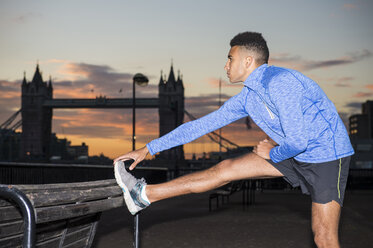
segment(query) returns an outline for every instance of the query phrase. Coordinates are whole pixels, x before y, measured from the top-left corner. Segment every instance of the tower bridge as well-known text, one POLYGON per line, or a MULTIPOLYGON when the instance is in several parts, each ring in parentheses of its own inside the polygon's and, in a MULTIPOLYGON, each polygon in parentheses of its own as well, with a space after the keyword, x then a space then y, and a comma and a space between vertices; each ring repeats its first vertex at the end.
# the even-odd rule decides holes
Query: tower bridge
MULTIPOLYGON (((50 157, 50 153, 49 149, 51 136, 53 109, 64 108, 133 108, 133 98, 114 98, 98 97, 91 99, 54 99, 52 81, 44 82, 38 64, 32 80, 33 81, 27 82, 25 75, 22 84, 21 106, 22 124, 21 149, 21 158, 33 158, 46 160, 50 157)), ((173 65, 171 65, 169 76, 167 80, 161 75, 159 83, 159 87, 158 98, 136 98, 135 104, 135 108, 157 108, 159 115, 159 137, 171 131, 184 122, 184 89, 183 82, 179 74, 176 80, 173 69, 173 65)), ((159 157, 170 161, 184 159, 183 145, 161 153, 159 157)))

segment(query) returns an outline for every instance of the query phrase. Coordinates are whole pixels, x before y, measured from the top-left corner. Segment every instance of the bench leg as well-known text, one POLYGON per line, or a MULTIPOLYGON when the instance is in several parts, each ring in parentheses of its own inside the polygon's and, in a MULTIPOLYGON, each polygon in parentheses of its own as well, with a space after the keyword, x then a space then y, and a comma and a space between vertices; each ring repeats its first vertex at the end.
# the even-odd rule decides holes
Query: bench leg
POLYGON ((215 197, 216 199, 216 208, 220 207, 219 206, 219 195, 215 194, 211 194, 209 197, 209 212, 213 211, 212 210, 212 201, 215 197))
POLYGON ((139 215, 141 214, 137 213, 134 218, 134 248, 138 248, 140 247, 139 240, 139 215))

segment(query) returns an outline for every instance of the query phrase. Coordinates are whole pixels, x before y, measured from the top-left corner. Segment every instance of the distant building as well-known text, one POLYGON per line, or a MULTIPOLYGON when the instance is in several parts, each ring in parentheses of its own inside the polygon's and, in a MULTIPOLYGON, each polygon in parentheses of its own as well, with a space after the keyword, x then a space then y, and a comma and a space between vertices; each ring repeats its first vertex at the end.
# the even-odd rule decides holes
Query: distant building
POLYGON ((361 138, 363 139, 369 137, 369 128, 368 115, 362 114, 358 114, 351 116, 349 119, 349 129, 350 137, 353 138, 361 138))
POLYGON ((368 121, 368 135, 370 139, 373 139, 373 101, 371 101, 369 100, 362 104, 362 113, 366 115, 367 115, 368 121))
POLYGON ((0 160, 3 161, 14 161, 19 160, 19 158, 20 154, 19 154, 21 143, 21 133, 19 132, 14 131, 10 129, 0 129, 0 160))
POLYGON ((71 144, 71 142, 65 138, 63 139, 59 139, 54 132, 51 136, 50 151, 50 159, 55 160, 67 159, 68 155, 67 151, 67 147, 71 144))
POLYGON ((351 139, 351 142, 355 151, 355 155, 353 155, 350 168, 355 169, 373 169, 373 139, 358 139, 354 138, 356 139, 351 139))
POLYGON ((366 102, 362 104, 362 113, 360 114, 352 115, 349 119, 349 127, 350 137, 353 138, 368 138, 373 139, 373 101, 366 101, 366 102))
POLYGON ((349 131, 351 142, 355 150, 355 154, 352 158, 351 164, 351 168, 364 169, 373 169, 373 101, 367 101, 362 104, 362 113, 360 114, 352 115, 349 119, 349 131))
POLYGON ((86 163, 88 160, 88 146, 83 142, 80 146, 78 145, 71 146, 71 141, 67 140, 66 138, 62 139, 57 138, 56 134, 52 133, 51 141, 50 152, 51 155, 49 159, 53 161, 59 161, 57 160, 66 161, 78 161, 86 163))
POLYGON ((76 160, 87 160, 88 158, 88 147, 84 142, 79 146, 80 145, 70 146, 67 149, 67 151, 69 155, 70 156, 76 160))

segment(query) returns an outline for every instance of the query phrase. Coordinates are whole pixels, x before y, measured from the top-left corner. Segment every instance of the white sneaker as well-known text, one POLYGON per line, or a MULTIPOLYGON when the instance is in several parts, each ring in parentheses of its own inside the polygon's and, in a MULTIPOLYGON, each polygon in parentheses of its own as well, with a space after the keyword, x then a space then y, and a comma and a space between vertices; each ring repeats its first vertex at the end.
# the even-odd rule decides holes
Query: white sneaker
POLYGON ((143 188, 146 184, 144 178, 140 179, 136 179, 133 175, 126 171, 123 161, 117 161, 114 166, 115 176, 116 181, 123 191, 124 199, 128 209, 131 213, 133 215, 149 206, 151 204, 141 197, 141 192, 143 188))

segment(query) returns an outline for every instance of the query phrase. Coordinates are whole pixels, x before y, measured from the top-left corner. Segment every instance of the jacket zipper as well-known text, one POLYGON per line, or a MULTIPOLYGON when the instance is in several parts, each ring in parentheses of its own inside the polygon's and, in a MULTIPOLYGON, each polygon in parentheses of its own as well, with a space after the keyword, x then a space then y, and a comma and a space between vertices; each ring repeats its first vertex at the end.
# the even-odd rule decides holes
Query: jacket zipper
POLYGON ((274 115, 273 114, 269 109, 265 102, 263 100, 263 103, 265 106, 272 120, 274 119, 274 115))
MULTIPOLYGON (((267 110, 270 115, 271 119, 274 119, 274 114, 271 112, 263 99, 260 94, 255 91, 256 90, 251 89, 257 96, 258 94, 258 96, 265 106, 267 110)), ((270 130, 278 135, 283 138, 285 137, 281 134, 275 131, 268 125, 267 125, 270 130)))
POLYGON ((269 114, 271 119, 273 120, 274 118, 274 114, 271 112, 266 103, 260 94, 255 91, 256 90, 250 89, 256 94, 257 94, 267 110, 269 114))

